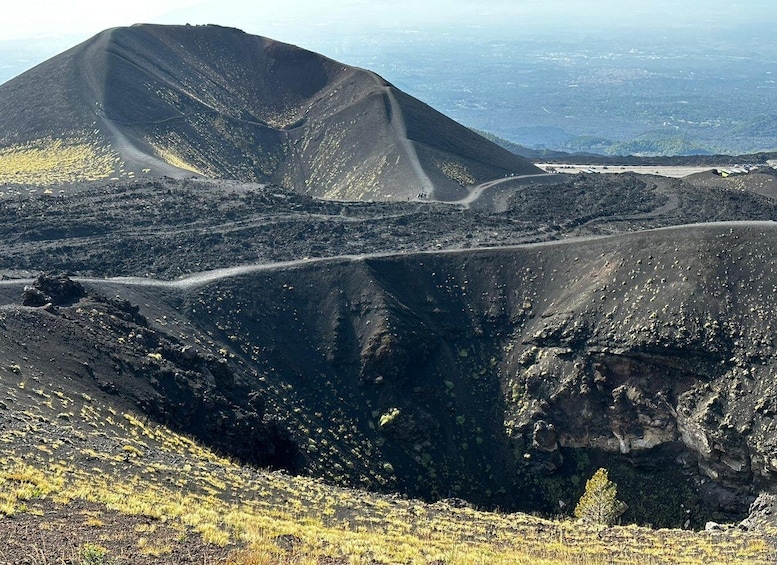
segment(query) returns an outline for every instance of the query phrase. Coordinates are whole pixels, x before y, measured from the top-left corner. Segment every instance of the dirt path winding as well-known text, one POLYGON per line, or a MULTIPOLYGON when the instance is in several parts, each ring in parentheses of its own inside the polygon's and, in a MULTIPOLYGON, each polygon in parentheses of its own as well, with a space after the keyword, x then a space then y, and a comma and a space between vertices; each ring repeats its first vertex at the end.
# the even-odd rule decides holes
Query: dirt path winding
MULTIPOLYGON (((83 62, 87 60, 93 60, 93 57, 84 56, 78 63, 79 72, 83 78, 84 86, 81 93, 90 107, 95 108, 95 115, 102 127, 103 133, 113 141, 112 145, 124 162, 139 169, 151 169, 156 176, 168 176, 174 178, 184 178, 189 177, 194 173, 173 166, 160 159, 137 148, 120 130, 104 112, 103 107, 103 100, 99 99, 97 85, 98 79, 95 75, 95 69, 83 62)), ((109 36, 107 32, 100 35, 88 48, 89 52, 96 51, 105 51, 109 43, 109 36)))
MULTIPOLYGON (((598 240, 632 236, 649 233, 692 229, 697 228, 714 228, 727 227, 745 228, 750 227, 777 230, 777 222, 769 221, 729 221, 723 222, 695 223, 664 227, 623 234, 593 235, 515 245, 442 250, 428 250, 409 253, 386 252, 348 255, 341 255, 332 257, 308 258, 280 262, 247 264, 195 273, 176 280, 164 280, 140 277, 116 277, 112 278, 72 277, 78 282, 103 286, 108 285, 164 288, 182 290, 188 290, 204 286, 212 282, 249 274, 314 264, 332 263, 346 261, 359 261, 400 256, 416 256, 420 257, 437 254, 468 254, 493 251, 505 251, 562 245, 569 245, 598 240)), ((19 287, 32 283, 34 279, 9 279, 0 281, 0 287, 19 287)))
POLYGON ((461 205, 469 208, 471 204, 478 200, 483 194, 487 190, 493 187, 506 182, 525 179, 534 178, 554 177, 558 175, 550 173, 537 173, 533 174, 505 177, 485 182, 471 188, 469 194, 464 198, 457 201, 450 202, 448 203, 461 205))
POLYGON ((407 128, 401 108, 394 95, 390 86, 385 85, 383 80, 376 74, 372 71, 368 71, 377 85, 383 90, 391 108, 391 114, 390 121, 400 145, 417 177, 422 187, 422 193, 427 196, 434 197, 434 184, 423 169, 414 146, 407 136, 407 128))

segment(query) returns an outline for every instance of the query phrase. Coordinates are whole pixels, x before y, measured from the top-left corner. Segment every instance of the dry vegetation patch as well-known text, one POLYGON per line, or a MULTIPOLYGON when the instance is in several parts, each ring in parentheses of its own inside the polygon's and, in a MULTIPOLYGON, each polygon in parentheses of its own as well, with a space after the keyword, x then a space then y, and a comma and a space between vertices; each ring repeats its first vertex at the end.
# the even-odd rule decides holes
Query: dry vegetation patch
POLYGON ((84 135, 67 139, 42 138, 20 145, 0 148, 0 184, 25 184, 50 185, 106 179, 112 176, 119 166, 118 157, 115 152, 87 136, 84 135))
POLYGON ((94 400, 72 400, 90 407, 70 419, 79 449, 64 443, 47 451, 19 449, 34 440, 32 433, 45 431, 47 410, 28 409, 26 422, 33 425, 0 434, 0 498, 2 502, 1 535, 8 540, 0 563, 17 563, 19 556, 37 555, 30 563, 83 563, 85 547, 108 563, 228 563, 235 565, 282 563, 294 564, 407 563, 467 564, 564 563, 771 563, 777 554, 762 535, 735 531, 707 533, 627 527, 590 526, 571 521, 553 521, 522 514, 489 513, 445 503, 431 504, 328 486, 319 481, 247 468, 211 453, 190 440, 128 414, 120 414, 94 400))

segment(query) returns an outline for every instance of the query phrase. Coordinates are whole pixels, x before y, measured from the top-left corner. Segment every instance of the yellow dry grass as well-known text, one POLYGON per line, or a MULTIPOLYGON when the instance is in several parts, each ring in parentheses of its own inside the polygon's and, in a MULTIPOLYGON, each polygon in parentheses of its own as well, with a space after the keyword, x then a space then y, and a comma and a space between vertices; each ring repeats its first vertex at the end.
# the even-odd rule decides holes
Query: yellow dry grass
MULTIPOLYGON (((420 563, 441 562, 447 565, 505 564, 568 564, 595 565, 608 563, 641 564, 675 563, 680 564, 764 564, 772 562, 777 555, 761 536, 736 531, 712 534, 674 530, 653 530, 635 527, 592 527, 569 521, 552 521, 521 514, 500 514, 372 496, 360 492, 332 488, 312 480, 259 472, 253 481, 238 465, 221 459, 219 477, 214 477, 212 467, 196 463, 200 449, 182 439, 180 445, 194 465, 188 472, 188 488, 170 488, 139 473, 119 479, 96 468, 74 468, 71 463, 51 460, 43 470, 17 457, 5 461, 6 472, 0 475, 0 508, 7 516, 26 510, 25 501, 35 497, 51 496, 60 504, 79 499, 95 502, 120 513, 145 516, 195 530, 206 542, 218 545, 236 544, 244 549, 235 550, 230 562, 234 565, 261 563, 316 564, 324 558, 345 559, 350 563, 420 563), (293 548, 283 548, 278 539, 294 539, 293 548)), ((159 467, 153 471, 165 475, 173 470, 159 467)), ((200 452, 213 464, 214 454, 200 452)), ((111 540, 102 540, 108 548, 111 540)))
POLYGON ((445 176, 456 182, 462 186, 470 186, 476 183, 476 179, 463 164, 456 162, 449 161, 441 162, 437 161, 435 164, 445 176))
POLYGON ((53 185, 67 183, 99 180, 111 177, 117 169, 119 159, 116 153, 98 141, 91 141, 84 135, 65 139, 43 138, 23 144, 0 148, 0 184, 12 185, 19 184, 53 185))
MULTIPOLYGON (((777 562, 777 552, 766 535, 736 530, 709 532, 587 525, 570 520, 548 520, 524 514, 486 512, 384 496, 327 485, 317 480, 252 469, 217 455, 191 439, 129 413, 122 413, 87 395, 74 396, 65 391, 40 385, 41 394, 32 397, 15 385, 20 376, 11 370, 2 391, 9 401, 25 399, 37 403, 16 414, 27 425, 0 431, 0 523, 22 512, 36 512, 36 500, 46 498, 62 506, 83 499, 112 511, 149 517, 151 524, 163 523, 183 532, 194 532, 208 543, 233 548, 230 565, 341 563, 443 563, 447 565, 568 564, 764 564, 777 562), (48 439, 44 431, 54 426, 66 433, 70 441, 48 439), (24 448, 45 439, 47 450, 24 448)), ((135 531, 137 547, 144 553, 165 557, 173 548, 149 543, 143 527, 135 531)), ((89 519, 99 524, 101 515, 90 513, 89 519)), ((111 539, 99 539, 110 552, 111 539)))
POLYGON ((154 148, 158 157, 168 164, 180 169, 190 171, 199 175, 204 175, 196 166, 191 164, 178 155, 173 149, 169 147, 155 146, 154 148))

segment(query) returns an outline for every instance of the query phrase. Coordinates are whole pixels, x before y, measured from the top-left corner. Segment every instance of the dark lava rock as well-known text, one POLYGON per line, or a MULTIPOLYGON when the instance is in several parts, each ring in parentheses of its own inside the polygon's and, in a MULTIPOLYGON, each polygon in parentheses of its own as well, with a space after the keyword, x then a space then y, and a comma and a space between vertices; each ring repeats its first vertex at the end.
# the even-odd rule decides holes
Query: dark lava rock
POLYGON ((748 517, 739 524, 742 529, 751 530, 755 529, 764 530, 777 528, 777 495, 764 492, 759 495, 750 507, 748 517))
POLYGON ((534 448, 540 451, 549 453, 555 451, 559 448, 557 440, 557 433, 554 425, 541 420, 534 424, 534 427, 532 437, 532 443, 534 448))
POLYGON ((27 286, 24 290, 23 297, 23 306, 42 307, 48 303, 47 297, 41 290, 31 286, 27 286))
POLYGON ((22 299, 23 306, 40 307, 50 303, 56 306, 65 306, 73 304, 86 295, 86 291, 80 283, 72 280, 65 274, 56 275, 50 274, 42 274, 36 278, 32 285, 25 287, 22 299))

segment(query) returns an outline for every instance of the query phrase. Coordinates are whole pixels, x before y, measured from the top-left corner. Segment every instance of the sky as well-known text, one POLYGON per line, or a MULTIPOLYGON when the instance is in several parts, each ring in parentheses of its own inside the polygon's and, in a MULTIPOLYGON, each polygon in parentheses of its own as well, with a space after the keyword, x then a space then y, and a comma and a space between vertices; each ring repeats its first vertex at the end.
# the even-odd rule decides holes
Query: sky
POLYGON ((423 52, 423 45, 443 36, 456 37, 468 34, 495 41, 535 36, 548 45, 587 33, 600 38, 641 34, 649 39, 654 35, 692 43, 694 36, 708 36, 733 31, 745 38, 754 23, 769 21, 773 0, 489 0, 478 2, 463 0, 137 0, 107 3, 103 0, 8 0, 3 7, 3 16, 0 20, 0 83, 110 27, 131 25, 135 23, 194 24, 211 23, 240 28, 247 32, 295 44, 355 65, 371 59, 349 60, 347 56, 368 48, 374 50, 403 34, 423 52))
POLYGON ((6 3, 3 10, 3 17, 0 23, 0 41, 42 38, 64 35, 75 36, 91 36, 105 28, 130 24, 146 20, 150 21, 159 18, 172 11, 201 4, 202 0, 136 0, 107 3, 101 0, 25 0, 6 3))
POLYGON ((377 42, 385 34, 399 30, 421 34, 456 33, 463 29, 491 35, 498 40, 517 35, 546 34, 560 36, 567 33, 585 31, 602 35, 650 30, 656 33, 715 32, 720 29, 745 29, 754 22, 769 20, 773 0, 505 0, 472 1, 464 0, 135 0, 107 3, 103 0, 10 0, 3 5, 3 16, 0 20, 0 83, 11 73, 20 72, 110 27, 131 25, 135 23, 196 24, 211 23, 239 28, 249 33, 262 35, 334 56, 326 51, 330 46, 352 37, 369 35, 377 42))
POLYGON ((486 40, 536 39, 536 43, 550 49, 566 40, 566 48, 585 45, 586 37, 616 42, 616 38, 641 38, 646 42, 659 41, 696 48, 726 39, 729 50, 732 42, 759 46, 761 36, 771 43, 773 32, 766 26, 771 19, 772 0, 485 0, 476 3, 471 0, 135 0, 107 3, 103 0, 9 0, 3 4, 3 16, 0 20, 0 84, 107 28, 142 23, 181 24, 220 24, 304 47, 353 65, 366 66, 379 58, 391 58, 391 45, 407 41, 415 60, 423 59, 424 49, 443 38, 443 44, 455 41, 465 45, 476 35, 480 46, 486 40))
MULTIPOLYGON (((138 23, 181 24, 219 24, 303 47, 346 63, 374 70, 391 82, 458 119, 480 128, 469 114, 452 114, 458 109, 450 92, 463 92, 465 110, 478 98, 465 93, 491 88, 493 81, 503 77, 504 67, 497 56, 519 58, 525 53, 538 52, 545 55, 579 53, 578 62, 593 54, 647 53, 648 60, 658 50, 672 53, 679 66, 692 64, 701 57, 714 61, 722 57, 777 66, 773 38, 773 0, 213 0, 127 0, 116 2, 101 0, 5 0, 0 21, 0 84, 110 27, 126 26, 138 23), (494 79, 481 84, 462 70, 475 68, 494 79), (450 63, 445 70, 429 67, 430 61, 450 63)), ((502 103, 488 99, 489 109, 502 103)), ((504 79, 512 84, 523 75, 504 79)))
POLYGON ((695 25, 720 25, 730 21, 736 24, 769 14, 772 0, 682 0, 494 0, 482 2, 467 0, 293 0, 139 0, 107 3, 103 0, 15 0, 5 3, 0 23, 0 41, 66 36, 87 38, 106 28, 137 23, 215 23, 242 28, 249 32, 267 35, 267 31, 288 29, 298 35, 304 35, 305 30, 327 29, 333 32, 367 27, 377 29, 395 26, 426 28, 461 25, 522 29, 541 28, 554 23, 569 27, 582 25, 603 30, 646 25, 672 26, 695 25))

